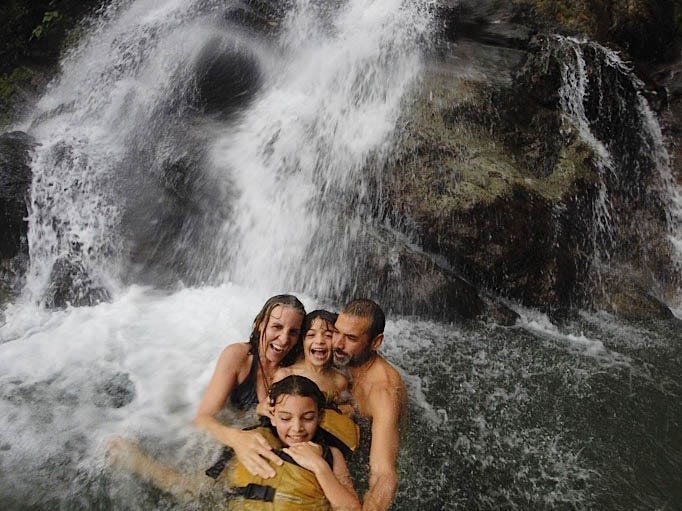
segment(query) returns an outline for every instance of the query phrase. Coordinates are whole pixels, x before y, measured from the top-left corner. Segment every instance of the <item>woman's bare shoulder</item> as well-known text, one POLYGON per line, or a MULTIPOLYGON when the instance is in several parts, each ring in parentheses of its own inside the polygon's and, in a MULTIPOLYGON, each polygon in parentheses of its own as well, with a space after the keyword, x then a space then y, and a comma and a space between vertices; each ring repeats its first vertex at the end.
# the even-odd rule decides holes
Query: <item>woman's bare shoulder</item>
POLYGON ((232 343, 225 347, 221 353, 219 361, 219 365, 227 364, 231 365, 235 364, 240 365, 250 356, 250 345, 248 342, 232 343))

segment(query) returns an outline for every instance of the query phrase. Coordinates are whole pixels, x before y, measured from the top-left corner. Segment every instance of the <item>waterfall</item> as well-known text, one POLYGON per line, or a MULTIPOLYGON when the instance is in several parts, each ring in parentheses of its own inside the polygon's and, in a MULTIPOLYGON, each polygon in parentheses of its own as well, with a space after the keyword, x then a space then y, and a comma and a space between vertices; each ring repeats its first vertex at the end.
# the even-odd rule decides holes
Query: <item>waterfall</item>
POLYGON ((368 194, 366 168, 378 167, 388 153, 402 102, 419 73, 419 42, 430 29, 428 2, 354 0, 342 5, 323 5, 301 0, 287 14, 274 45, 221 20, 223 2, 141 2, 114 2, 79 46, 64 60, 62 74, 39 103, 29 124, 40 145, 34 156, 29 231, 30 268, 26 294, 29 300, 42 301, 61 260, 80 270, 72 285, 117 293, 134 278, 136 260, 155 259, 181 270, 178 278, 189 284, 235 282, 264 289, 299 289, 327 296, 343 288, 351 238, 368 219, 357 207, 368 194), (202 85, 201 67, 207 51, 241 57, 256 67, 247 99, 234 116, 195 116, 202 85), (195 210, 177 213, 174 195, 180 195, 195 210))
POLYGON ((612 227, 613 221, 606 180, 607 174, 615 174, 615 164, 609 151, 606 147, 592 132, 585 108, 585 104, 588 87, 588 79, 586 69, 586 64, 581 47, 581 42, 575 39, 558 37, 558 45, 567 47, 567 53, 573 56, 562 60, 562 84, 559 92, 561 107, 568 122, 574 125, 583 141, 591 147, 597 157, 595 163, 599 173, 599 180, 594 209, 593 226, 593 243, 597 263, 603 259, 608 259, 613 237, 612 227))
POLYGON ((659 123, 642 93, 643 85, 617 53, 595 42, 554 35, 555 49, 561 68, 560 104, 567 122, 577 130, 581 139, 593 150, 599 177, 594 207, 593 232, 596 276, 599 280, 599 266, 608 262, 614 247, 620 222, 618 206, 613 203, 613 195, 620 195, 629 201, 657 200, 661 202, 665 211, 669 239, 673 249, 673 262, 679 275, 680 267, 680 240, 682 225, 681 193, 671 174, 670 159, 659 123), (640 182, 650 174, 650 190, 642 189, 640 182))
POLYGON ((354 234, 367 219, 352 209, 368 194, 367 170, 372 161, 381 161, 389 152, 402 101, 419 73, 418 40, 429 30, 423 3, 391 0, 382 2, 352 1, 333 14, 315 2, 299 1, 287 19, 282 41, 284 52, 261 96, 236 130, 229 128, 216 140, 212 153, 213 165, 231 170, 234 186, 240 191, 234 207, 235 219, 223 226, 227 263, 221 262, 227 279, 253 286, 299 288, 318 295, 329 296, 343 287, 351 255, 347 250, 354 234), (338 233, 339 222, 345 232, 338 233))
MULTIPOLYGON (((422 71, 423 41, 433 40, 435 0, 344 0, 337 2, 254 0, 113 0, 89 25, 61 63, 61 72, 19 128, 35 138, 29 224, 30 269, 22 299, 6 305, 0 331, 0 509, 184 509, 185 505, 112 466, 105 446, 114 435, 132 438, 157 459, 190 474, 203 472, 222 448, 195 431, 190 424, 222 348, 247 339, 254 316, 268 296, 291 289, 310 310, 324 305, 336 309, 358 280, 374 281, 361 271, 373 241, 389 230, 380 216, 382 170, 396 148, 397 128, 422 71), (258 18, 262 6, 274 9, 258 18), (74 293, 56 296, 71 285, 74 293)), ((521 317, 514 326, 481 321, 454 324, 389 313, 381 353, 400 371, 408 387, 409 409, 402 431, 398 469, 400 482, 393 509, 598 509, 667 508, 680 501, 682 386, 680 323, 669 320, 631 323, 604 312, 575 311, 554 325, 555 317, 506 301, 521 317)), ((681 250, 682 204, 661 130, 632 72, 616 53, 589 41, 556 36, 547 45, 558 66, 558 95, 566 136, 581 139, 599 170, 594 208, 595 267, 615 264, 623 252, 620 235, 638 220, 623 217, 625 202, 661 204, 668 241, 681 250)), ((225 408, 225 420, 241 427, 252 425, 256 417, 225 408)), ((406 302, 415 301, 415 289, 397 278, 406 302)), ((385 243, 378 248, 389 262, 401 248, 385 243)), ((406 265, 414 280, 427 279, 416 266, 406 265)), ((194 506, 224 505, 224 497, 194 506)), ((449 87, 451 67, 441 76, 449 87)))

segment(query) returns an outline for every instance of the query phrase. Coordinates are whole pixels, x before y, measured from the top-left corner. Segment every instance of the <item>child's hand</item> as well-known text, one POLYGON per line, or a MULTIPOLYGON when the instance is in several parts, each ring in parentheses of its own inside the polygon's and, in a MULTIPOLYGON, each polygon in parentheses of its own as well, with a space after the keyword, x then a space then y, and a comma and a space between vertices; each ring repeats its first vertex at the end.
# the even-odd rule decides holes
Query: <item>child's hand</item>
POLYGON ((295 444, 282 450, 289 455, 301 466, 315 473, 317 473, 326 466, 328 467, 327 463, 322 457, 322 447, 318 444, 309 441, 295 444))
POLYGON ((269 417, 267 418, 272 418, 272 408, 269 404, 268 401, 262 401, 260 402, 259 402, 256 408, 256 413, 260 416, 269 417))

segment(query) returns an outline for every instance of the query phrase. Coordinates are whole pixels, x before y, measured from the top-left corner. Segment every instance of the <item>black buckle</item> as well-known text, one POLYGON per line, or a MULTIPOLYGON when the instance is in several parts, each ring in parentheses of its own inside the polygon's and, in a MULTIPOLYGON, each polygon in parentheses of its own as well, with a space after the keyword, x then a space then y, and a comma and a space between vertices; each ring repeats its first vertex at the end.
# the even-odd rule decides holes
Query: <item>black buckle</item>
POLYGON ((236 493, 246 499, 263 501, 268 502, 273 502, 276 492, 275 488, 268 486, 251 483, 246 486, 247 487, 236 488, 237 492, 236 493))

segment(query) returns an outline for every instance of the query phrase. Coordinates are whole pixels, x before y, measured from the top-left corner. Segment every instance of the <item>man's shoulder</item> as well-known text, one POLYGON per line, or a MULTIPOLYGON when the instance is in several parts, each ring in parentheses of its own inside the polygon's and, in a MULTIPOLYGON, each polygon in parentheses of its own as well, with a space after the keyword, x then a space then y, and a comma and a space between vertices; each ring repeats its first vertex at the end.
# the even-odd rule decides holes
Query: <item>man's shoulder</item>
POLYGON ((404 386, 404 383, 400 374, 394 366, 383 357, 377 354, 373 364, 369 369, 368 374, 375 384, 385 383, 393 387, 397 385, 400 386, 404 386))

